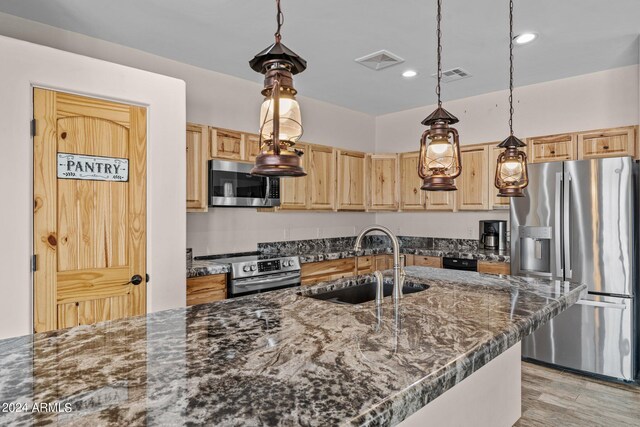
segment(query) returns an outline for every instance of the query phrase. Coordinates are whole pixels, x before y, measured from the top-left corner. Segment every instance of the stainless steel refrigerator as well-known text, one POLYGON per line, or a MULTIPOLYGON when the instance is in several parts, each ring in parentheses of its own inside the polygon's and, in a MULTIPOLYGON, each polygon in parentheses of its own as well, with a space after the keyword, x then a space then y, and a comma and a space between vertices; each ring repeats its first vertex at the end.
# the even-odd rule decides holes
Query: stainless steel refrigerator
POLYGON ((631 381, 637 376, 638 362, 637 350, 638 244, 638 164, 628 157, 559 162, 530 165, 528 186, 524 197, 511 199, 511 261, 512 275, 540 276, 586 284, 589 292, 577 303, 523 340, 523 356, 529 358, 585 372, 631 381))

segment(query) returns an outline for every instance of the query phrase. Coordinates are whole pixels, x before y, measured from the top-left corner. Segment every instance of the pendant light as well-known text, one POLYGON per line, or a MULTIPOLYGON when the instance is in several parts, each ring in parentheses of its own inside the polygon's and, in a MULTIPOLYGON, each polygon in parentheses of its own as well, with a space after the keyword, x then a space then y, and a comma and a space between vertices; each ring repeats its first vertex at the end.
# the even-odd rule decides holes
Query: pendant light
POLYGON ((441 82, 442 76, 441 55, 442 51, 441 36, 441 15, 442 0, 437 0, 437 81, 436 92, 438 100, 438 108, 420 123, 430 128, 423 133, 421 138, 418 171, 419 176, 423 181, 422 190, 435 191, 453 191, 457 189, 453 180, 461 174, 461 161, 459 143, 459 135, 456 129, 449 126, 458 122, 457 118, 443 108, 441 100, 441 82))
POLYGON ((284 22, 284 18, 280 4, 280 0, 276 0, 277 16, 276 14, 277 26, 274 43, 259 53, 249 62, 251 67, 255 71, 265 75, 264 87, 261 93, 265 97, 260 112, 260 133, 259 138, 260 150, 250 174, 262 176, 270 176, 297 177, 307 175, 301 166, 300 158, 302 152, 293 148, 302 135, 303 131, 300 108, 295 96, 297 92, 293 85, 293 75, 303 72, 307 66, 306 61, 281 43, 281 29, 284 22))
POLYGON ((497 146, 505 149, 499 156, 497 160, 495 179, 495 186, 499 189, 498 196, 503 197, 523 197, 522 191, 528 184, 527 157, 525 153, 520 149, 526 146, 524 142, 515 136, 513 130, 513 116, 514 112, 513 101, 514 71, 513 48, 514 39, 513 30, 513 0, 510 0, 509 6, 510 10, 510 64, 509 121, 510 135, 497 146))

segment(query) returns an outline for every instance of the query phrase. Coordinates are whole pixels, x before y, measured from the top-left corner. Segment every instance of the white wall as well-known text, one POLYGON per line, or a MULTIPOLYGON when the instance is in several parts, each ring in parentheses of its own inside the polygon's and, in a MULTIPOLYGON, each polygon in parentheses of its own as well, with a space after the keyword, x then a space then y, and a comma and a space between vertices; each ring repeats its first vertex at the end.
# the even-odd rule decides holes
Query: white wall
MULTIPOLYGON (((567 132, 638 124, 640 112, 639 103, 640 96, 639 67, 635 65, 575 77, 516 88, 514 93, 515 105, 514 128, 516 135, 522 138, 567 132)), ((444 102, 444 107, 461 120, 455 126, 460 132, 461 144, 471 144, 500 141, 508 135, 508 90, 444 102)), ((508 219, 508 212, 503 211, 447 214, 434 212, 418 213, 385 213, 376 215, 377 221, 396 232, 407 235, 424 235, 436 237, 478 238, 477 220, 488 219, 508 219)), ((416 151, 419 146, 419 138, 425 127, 419 124, 436 106, 423 107, 376 117, 376 152, 416 151)), ((446 100, 446 84, 444 90, 446 100)))
POLYGON ((186 224, 184 217, 185 197, 185 84, 179 80, 0 36, 0 58, 4 59, 0 71, 0 123, 3 166, 0 170, 0 187, 3 206, 0 210, 0 234, 5 242, 0 247, 1 292, 0 305, 0 338, 26 334, 32 332, 32 274, 30 270, 30 260, 32 252, 33 174, 32 162, 33 154, 29 123, 32 117, 32 85, 147 106, 148 118, 147 232, 148 236, 147 269, 152 278, 147 294, 148 310, 155 311, 185 305, 184 259, 186 224), (175 171, 175 175, 166 173, 167 169, 175 171))
MULTIPOLYGON (((263 77, 257 73, 255 83, 181 63, 133 49, 13 16, 0 13, 0 34, 97 58, 182 79, 187 83, 187 121, 251 132, 257 131, 263 77)), ((328 213, 313 215, 305 213, 270 214, 258 213, 252 209, 217 209, 208 214, 188 214, 187 229, 187 242, 189 247, 193 247, 195 254, 228 252, 236 250, 255 250, 256 241, 270 240, 270 236, 326 236, 335 234, 336 230, 358 230, 362 225, 374 222, 374 214, 346 214, 328 213), (269 223, 258 228, 252 224, 261 224, 265 221, 269 223)), ((305 132, 304 141, 364 151, 373 151, 375 140, 375 120, 372 116, 305 97, 303 87, 298 87, 305 132)))

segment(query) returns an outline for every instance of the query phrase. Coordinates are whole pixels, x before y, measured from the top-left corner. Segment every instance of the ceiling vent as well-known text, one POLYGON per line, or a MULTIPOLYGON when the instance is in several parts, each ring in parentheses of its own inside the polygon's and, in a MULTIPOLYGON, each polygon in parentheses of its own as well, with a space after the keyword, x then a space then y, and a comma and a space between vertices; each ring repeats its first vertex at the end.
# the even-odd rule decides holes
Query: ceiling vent
MULTIPOLYGON (((466 78, 471 77, 471 74, 461 68, 454 68, 452 69, 446 70, 442 72, 442 82, 447 83, 466 78)), ((437 74, 432 74, 432 78, 437 78, 437 74)))
POLYGON ((379 51, 375 52, 357 59, 355 61, 373 70, 378 71, 404 62, 404 59, 388 51, 384 50, 379 51))

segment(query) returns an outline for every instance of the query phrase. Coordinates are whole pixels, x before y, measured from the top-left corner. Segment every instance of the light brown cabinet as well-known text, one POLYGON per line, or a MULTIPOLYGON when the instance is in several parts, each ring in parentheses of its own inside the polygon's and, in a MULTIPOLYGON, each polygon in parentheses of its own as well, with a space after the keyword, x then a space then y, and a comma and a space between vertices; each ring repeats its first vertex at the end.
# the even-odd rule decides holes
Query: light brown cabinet
POLYGON ((426 191, 426 206, 427 210, 434 211, 455 211, 456 207, 456 196, 459 191, 426 191))
POLYGON ((579 133, 577 136, 578 142, 578 160, 610 157, 629 156, 636 157, 635 127, 618 128, 579 133))
POLYGON ((187 124, 186 135, 186 155, 187 183, 187 212, 207 212, 207 164, 208 130, 207 126, 194 124, 187 124))
POLYGON ((393 268, 393 256, 386 254, 378 254, 380 255, 375 255, 374 260, 374 270, 381 271, 393 268))
POLYGON ((414 255, 414 263, 413 265, 425 267, 442 268, 442 259, 441 257, 414 255))
POLYGON ((527 138, 526 142, 528 146, 529 153, 528 155, 530 163, 536 163, 556 161, 577 160, 577 137, 575 133, 567 134, 544 136, 531 138, 527 138))
POLYGON ((308 208, 314 210, 334 210, 335 204, 336 170, 335 149, 327 146, 313 145, 309 145, 308 153, 309 157, 309 166, 308 175, 310 195, 308 208))
POLYGON ((474 145, 470 146, 461 146, 461 153, 462 172, 456 180, 456 184, 458 188, 456 197, 458 210, 487 210, 489 206, 489 186, 489 147, 486 145, 474 145))
POLYGON ((354 275, 356 271, 356 258, 346 258, 344 259, 340 259, 301 264, 301 284, 304 286, 312 285, 319 282, 329 280, 333 280, 350 277, 354 275))
POLYGON ((337 210, 365 211, 365 153, 361 152, 338 150, 337 155, 338 180, 337 183, 337 210))
POLYGON ((426 192, 421 189, 422 181, 418 175, 419 152, 411 152, 407 153, 401 153, 399 156, 400 192, 400 209, 404 211, 415 210, 424 210, 426 207, 426 192))
POLYGON ((510 275, 510 264, 505 262, 485 261, 478 261, 477 267, 477 271, 481 273, 493 274, 510 275))
POLYGON ((260 138, 258 134, 251 134, 245 133, 241 136, 243 137, 242 143, 244 146, 244 153, 243 160, 251 162, 255 162, 257 156, 260 152, 260 138))
POLYGON ((367 154, 367 176, 368 210, 388 210, 393 211, 398 210, 399 206, 398 198, 399 186, 398 163, 398 158, 397 154, 367 154))
POLYGON ((244 140, 242 132, 216 128, 210 128, 210 152, 211 158, 231 160, 241 161, 245 159, 244 140))
POLYGON ((308 208, 309 198, 309 154, 308 145, 301 143, 297 143, 295 148, 304 153, 300 159, 302 166, 308 175, 303 177, 295 177, 281 178, 280 183, 280 192, 281 202, 280 209, 285 210, 303 210, 308 208))
POLYGON ((495 175, 498 156, 504 151, 504 149, 497 147, 498 142, 489 144, 489 160, 488 169, 489 177, 488 181, 489 201, 489 209, 508 209, 510 205, 510 197, 498 197, 498 190, 495 185, 495 175))
POLYGON ((374 256, 360 256, 356 258, 356 272, 358 275, 372 273, 374 270, 374 256))
POLYGON ((187 279, 187 285, 186 289, 187 295, 187 306, 207 303, 226 299, 226 274, 216 274, 218 275, 213 275, 197 277, 187 279))

